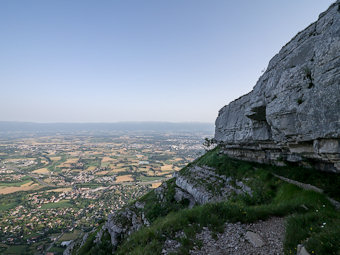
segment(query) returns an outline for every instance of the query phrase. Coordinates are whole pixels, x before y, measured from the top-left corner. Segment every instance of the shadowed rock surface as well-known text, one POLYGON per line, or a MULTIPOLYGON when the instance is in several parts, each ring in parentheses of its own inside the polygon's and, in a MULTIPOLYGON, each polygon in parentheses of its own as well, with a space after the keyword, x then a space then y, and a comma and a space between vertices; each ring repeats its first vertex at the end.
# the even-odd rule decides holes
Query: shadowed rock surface
POLYGON ((319 15, 319 19, 297 35, 281 49, 279 53, 271 59, 266 71, 260 78, 251 92, 223 107, 220 111, 216 120, 215 139, 225 145, 225 152, 232 157, 264 163, 274 163, 280 165, 290 162, 297 162, 305 166, 312 165, 321 170, 340 172, 340 6, 340 1, 338 0, 326 11, 319 15))

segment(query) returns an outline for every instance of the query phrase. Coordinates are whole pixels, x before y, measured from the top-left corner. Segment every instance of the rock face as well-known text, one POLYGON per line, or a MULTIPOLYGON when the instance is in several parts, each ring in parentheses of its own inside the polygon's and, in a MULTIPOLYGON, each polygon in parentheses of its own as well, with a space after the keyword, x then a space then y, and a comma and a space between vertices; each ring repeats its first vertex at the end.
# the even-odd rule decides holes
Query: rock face
POLYGON ((306 166, 310 163, 322 170, 340 172, 340 0, 333 3, 325 13, 320 14, 319 19, 297 35, 281 49, 279 53, 270 60, 267 70, 260 78, 251 92, 223 107, 220 111, 216 120, 215 139, 220 143, 224 144, 226 153, 232 157, 264 163, 284 164, 285 161, 298 162, 306 166))
POLYGON ((203 204, 227 200, 233 193, 238 194, 247 194, 252 197, 252 192, 251 188, 246 185, 241 181, 238 181, 226 176, 217 174, 213 168, 205 166, 204 167, 195 165, 188 168, 188 171, 184 174, 177 172, 174 173, 174 177, 176 178, 176 184, 184 193, 193 198, 193 202, 189 199, 190 203, 189 207, 194 204, 203 204))
POLYGON ((149 226, 150 224, 145 217, 143 212, 139 210, 144 208, 144 204, 137 201, 135 204, 133 204, 126 208, 108 216, 108 219, 101 230, 97 234, 95 242, 99 243, 104 231, 107 230, 111 237, 111 243, 114 248, 114 250, 122 239, 128 236, 132 233, 138 230, 143 226, 149 226))

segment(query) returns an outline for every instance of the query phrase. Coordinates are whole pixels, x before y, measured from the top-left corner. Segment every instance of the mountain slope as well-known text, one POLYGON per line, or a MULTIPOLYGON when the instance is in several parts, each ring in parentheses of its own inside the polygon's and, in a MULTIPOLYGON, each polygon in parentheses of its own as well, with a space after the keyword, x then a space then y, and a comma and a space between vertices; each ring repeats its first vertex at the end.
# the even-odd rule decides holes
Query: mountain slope
POLYGON ((292 39, 270 62, 267 70, 250 93, 238 99, 221 109, 217 118, 215 136, 218 146, 176 173, 174 177, 146 195, 110 216, 106 222, 80 241, 74 243, 66 250, 65 254, 177 254, 309 254, 340 254, 340 244, 337 239, 340 235, 340 214, 336 207, 340 200, 340 56, 340 0, 338 0, 325 12, 320 15, 318 20, 292 39), (270 163, 275 165, 266 165, 262 163, 270 163))
POLYGON ((340 251, 340 247, 335 237, 340 235, 340 214, 324 195, 310 190, 305 190, 283 181, 272 174, 284 172, 292 179, 297 171, 308 176, 310 182, 324 189, 326 193, 339 200, 340 176, 333 173, 321 173, 315 170, 305 169, 298 167, 276 167, 241 161, 230 158, 222 153, 221 147, 217 147, 180 171, 175 177, 110 217, 103 227, 87 241, 86 249, 79 250, 73 254, 96 254, 103 249, 101 245, 109 240, 113 250, 117 249, 115 254, 172 254, 205 254, 197 252, 206 240, 199 237, 202 233, 209 232, 219 240, 228 226, 232 229, 236 228, 241 222, 244 229, 239 231, 243 241, 240 246, 247 246, 261 254, 267 254, 272 247, 270 240, 264 239, 264 245, 260 247, 249 246, 243 230, 249 228, 249 224, 263 220, 271 222, 276 217, 286 223, 285 234, 284 242, 278 245, 279 255, 284 250, 286 254, 295 253, 298 244, 304 244, 308 250, 313 251, 317 254, 336 254, 340 251), (208 181, 193 177, 198 175, 197 169, 209 176, 208 181), (184 179, 190 184, 180 187, 175 184, 180 178, 182 184, 184 179), (225 199, 221 199, 221 192, 225 193, 225 199), (324 241, 324 245, 319 244, 324 241))

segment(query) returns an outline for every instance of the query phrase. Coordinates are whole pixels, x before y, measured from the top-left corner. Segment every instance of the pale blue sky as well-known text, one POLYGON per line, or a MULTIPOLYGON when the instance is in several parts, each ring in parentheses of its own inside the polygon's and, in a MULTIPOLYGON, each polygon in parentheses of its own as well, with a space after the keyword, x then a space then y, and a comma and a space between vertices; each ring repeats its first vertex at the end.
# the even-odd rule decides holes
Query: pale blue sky
POLYGON ((298 32, 316 20, 320 12, 324 11, 334 1, 322 0, 245 0, 241 1, 213 0, 56 0, 0 0, 0 121, 77 122, 156 121, 190 121, 213 122, 220 108, 234 99, 250 91, 273 55, 298 32))

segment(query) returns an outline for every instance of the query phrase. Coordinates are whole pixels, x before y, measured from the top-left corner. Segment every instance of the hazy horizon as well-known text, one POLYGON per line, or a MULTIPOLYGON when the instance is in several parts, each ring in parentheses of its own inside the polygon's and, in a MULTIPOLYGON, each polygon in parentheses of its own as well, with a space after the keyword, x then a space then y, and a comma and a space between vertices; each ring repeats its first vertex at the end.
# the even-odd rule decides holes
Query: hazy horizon
POLYGON ((94 123, 96 122, 88 123, 48 123, 26 122, 10 122, 0 121, 0 136, 9 134, 24 133, 36 134, 39 133, 49 134, 64 133, 71 133, 78 132, 76 133, 90 132, 94 133, 123 132, 137 131, 140 132, 204 132, 213 135, 214 131, 214 123, 192 122, 118 122, 94 123))
POLYGON ((0 123, 23 123, 42 124, 109 124, 128 123, 160 123, 179 124, 212 124, 215 122, 193 121, 118 121, 96 122, 88 122, 84 121, 76 122, 61 122, 63 121, 57 122, 52 122, 54 121, 49 122, 31 121, 12 121, 0 120, 0 123))
POLYGON ((214 1, 193 0, 181 1, 132 0, 128 1, 44 1, 40 0, 28 1, 13 0, 0 2, 0 28, 2 32, 0 43, 0 121, 11 121, 45 123, 105 123, 130 122, 192 122, 213 123, 221 107, 251 90, 272 57, 295 35, 317 19, 319 14, 327 9, 333 1, 304 0, 296 1, 248 1, 235 2, 218 0, 214 1))

